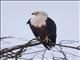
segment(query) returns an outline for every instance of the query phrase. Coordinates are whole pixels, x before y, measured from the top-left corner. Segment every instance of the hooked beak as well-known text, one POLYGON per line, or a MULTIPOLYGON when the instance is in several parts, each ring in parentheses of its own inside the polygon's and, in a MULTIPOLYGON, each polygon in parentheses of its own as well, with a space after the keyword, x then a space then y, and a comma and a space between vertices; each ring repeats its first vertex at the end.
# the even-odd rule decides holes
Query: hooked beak
POLYGON ((32 13, 32 15, 35 15, 35 13, 32 13))

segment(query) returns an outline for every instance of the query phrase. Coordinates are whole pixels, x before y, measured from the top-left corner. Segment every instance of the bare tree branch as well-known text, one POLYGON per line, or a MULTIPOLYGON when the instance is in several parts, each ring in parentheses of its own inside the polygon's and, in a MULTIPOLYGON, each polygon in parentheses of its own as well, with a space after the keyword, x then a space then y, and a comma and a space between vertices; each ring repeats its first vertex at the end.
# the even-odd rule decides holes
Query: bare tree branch
MULTIPOLYGON (((30 41, 24 44, 21 45, 14 46, 9 48, 5 48, 0 50, 0 58, 2 58, 2 57, 15 58, 17 60, 18 57, 21 57, 21 55, 25 50, 24 48, 27 48, 32 46, 40 45, 41 43, 38 40, 38 39, 36 39, 36 38, 32 39, 30 41), (15 50, 18 50, 17 52, 14 52, 15 50), (19 49, 19 50, 18 49, 19 49)), ((60 47, 67 47, 67 48, 72 48, 72 49, 80 50, 80 46, 75 47, 75 46, 67 46, 67 45, 61 45, 61 44, 52 44, 57 46, 60 46, 60 47)), ((3 39, 3 38, 0 38, 0 39, 3 39)), ((4 37, 5 38, 5 37, 4 37)))
POLYGON ((15 38, 11 36, 7 36, 9 37, 0 37, 0 41, 2 39, 11 38, 15 38))

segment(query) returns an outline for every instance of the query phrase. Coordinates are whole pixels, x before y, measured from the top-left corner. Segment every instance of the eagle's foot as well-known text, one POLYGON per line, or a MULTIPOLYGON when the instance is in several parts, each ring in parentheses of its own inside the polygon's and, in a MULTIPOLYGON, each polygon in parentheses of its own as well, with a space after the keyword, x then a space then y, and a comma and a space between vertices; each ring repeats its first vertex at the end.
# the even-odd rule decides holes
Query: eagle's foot
POLYGON ((50 42, 47 40, 46 40, 42 40, 46 43, 50 42))
POLYGON ((36 36, 36 40, 40 41, 40 36, 38 36, 37 38, 36 36))

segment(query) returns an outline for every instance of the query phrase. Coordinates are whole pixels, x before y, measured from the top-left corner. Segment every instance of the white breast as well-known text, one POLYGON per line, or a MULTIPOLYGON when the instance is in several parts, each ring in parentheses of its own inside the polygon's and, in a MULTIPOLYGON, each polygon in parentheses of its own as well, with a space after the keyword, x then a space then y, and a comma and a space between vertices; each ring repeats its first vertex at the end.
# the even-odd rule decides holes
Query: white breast
POLYGON ((35 26, 36 27, 40 27, 44 25, 46 25, 46 21, 47 17, 43 16, 38 16, 32 15, 31 22, 31 24, 35 26))

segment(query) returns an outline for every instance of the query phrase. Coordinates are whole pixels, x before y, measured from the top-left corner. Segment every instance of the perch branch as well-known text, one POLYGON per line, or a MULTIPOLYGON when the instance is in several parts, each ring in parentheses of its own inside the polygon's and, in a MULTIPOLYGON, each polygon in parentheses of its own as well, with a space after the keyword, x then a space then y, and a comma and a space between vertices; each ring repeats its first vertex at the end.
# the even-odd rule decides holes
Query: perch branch
MULTIPOLYGON (((19 55, 23 52, 24 48, 29 48, 27 47, 35 46, 41 44, 39 41, 38 42, 36 38, 35 38, 26 43, 22 45, 13 46, 13 47, 1 49, 0 52, 0 58, 5 57, 4 55, 8 53, 9 52, 11 52, 11 53, 16 55, 11 57, 18 57, 18 55, 19 55), (13 53, 13 51, 17 50, 18 49, 22 49, 20 50, 16 53, 13 53)), ((80 50, 80 46, 76 47, 72 46, 68 46, 59 44, 52 44, 54 45, 64 47, 75 49, 80 50)))

